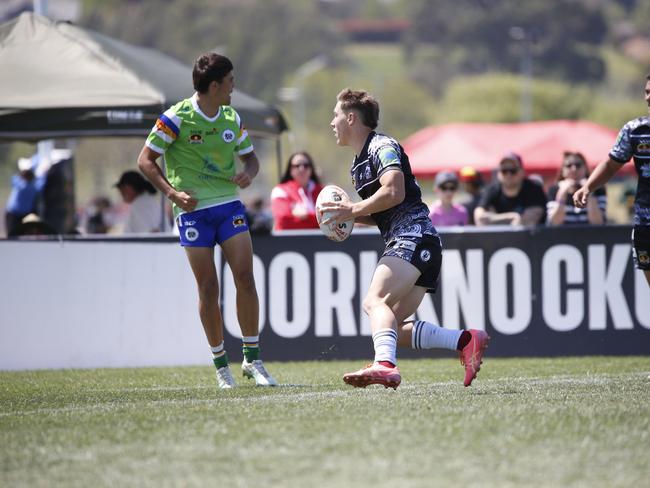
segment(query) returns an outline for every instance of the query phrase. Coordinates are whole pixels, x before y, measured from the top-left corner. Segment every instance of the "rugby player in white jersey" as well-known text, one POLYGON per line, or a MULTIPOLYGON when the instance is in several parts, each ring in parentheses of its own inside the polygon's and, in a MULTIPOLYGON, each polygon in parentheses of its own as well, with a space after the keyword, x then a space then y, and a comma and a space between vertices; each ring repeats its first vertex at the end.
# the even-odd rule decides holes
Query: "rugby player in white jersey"
POLYGON ((214 247, 218 244, 232 271, 236 288, 237 315, 242 334, 244 359, 242 365, 243 375, 253 379, 260 386, 276 386, 276 381, 266 370, 259 356, 259 302, 253 275, 252 246, 244 207, 238 196, 238 189, 248 187, 259 171, 259 163, 247 132, 238 114, 230 105, 234 84, 233 65, 229 59, 216 53, 205 53, 195 61, 192 76, 196 94, 173 106, 159 116, 138 158, 139 168, 156 187, 171 200, 181 243, 185 250, 198 287, 200 319, 213 354, 213 361, 217 370, 217 383, 220 388, 233 388, 235 384, 224 347, 223 322, 219 304, 219 287, 214 258, 214 247), (157 162, 157 158, 165 154, 165 174, 157 162), (238 170, 235 155, 241 160, 244 169, 238 170))
POLYGON ((363 302, 364 311, 369 315, 375 354, 373 363, 357 371, 344 375, 343 381, 357 388, 375 384, 396 388, 402 382, 396 359, 396 345, 418 349, 441 348, 458 351, 465 368, 464 386, 469 386, 480 368, 483 354, 490 338, 484 330, 451 330, 423 321, 411 321, 407 319, 417 310, 426 292, 434 293, 437 287, 442 258, 441 240, 429 217, 429 208, 422 202, 420 189, 412 173, 407 155, 394 139, 376 132, 379 116, 379 104, 368 92, 345 89, 338 94, 331 125, 339 146, 351 146, 356 155, 352 163, 351 174, 354 186, 362 200, 358 202, 335 202, 324 204, 321 210, 334 212, 325 222, 350 220, 378 226, 386 247, 377 265, 368 291, 363 302))

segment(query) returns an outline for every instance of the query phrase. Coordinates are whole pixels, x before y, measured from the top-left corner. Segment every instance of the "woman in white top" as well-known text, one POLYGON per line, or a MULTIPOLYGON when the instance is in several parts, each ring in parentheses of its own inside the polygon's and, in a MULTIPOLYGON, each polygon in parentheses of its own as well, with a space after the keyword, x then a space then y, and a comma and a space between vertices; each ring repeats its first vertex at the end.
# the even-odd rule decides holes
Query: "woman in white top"
POLYGON ((145 233, 160 232, 164 222, 163 217, 163 207, 160 198, 157 196, 155 188, 138 171, 126 171, 121 176, 116 185, 125 203, 129 204, 129 212, 123 228, 123 233, 145 233))

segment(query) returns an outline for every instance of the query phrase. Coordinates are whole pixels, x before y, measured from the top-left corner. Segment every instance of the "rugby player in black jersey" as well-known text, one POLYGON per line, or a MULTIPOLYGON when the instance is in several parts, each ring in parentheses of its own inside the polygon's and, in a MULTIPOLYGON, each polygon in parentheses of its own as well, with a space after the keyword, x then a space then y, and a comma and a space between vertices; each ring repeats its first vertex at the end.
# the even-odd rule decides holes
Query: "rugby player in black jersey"
MULTIPOLYGON (((599 164, 582 187, 574 193, 574 202, 577 207, 584 208, 591 193, 606 184, 620 169, 624 164, 633 159, 638 178, 637 188, 635 197, 632 238, 633 244, 633 256, 636 267, 644 272, 647 281, 650 286, 650 116, 646 115, 627 122, 620 131, 607 160, 599 164)), ((645 101, 650 112, 650 73, 646 76, 645 93, 645 101)))
POLYGON ((368 92, 345 89, 338 94, 331 125, 339 146, 351 146, 356 155, 351 166, 352 182, 362 200, 357 202, 334 202, 323 205, 322 211, 334 211, 325 222, 350 220, 378 226, 385 243, 385 249, 377 265, 367 293, 363 301, 363 307, 370 319, 375 356, 373 363, 357 371, 344 375, 344 382, 359 388, 374 383, 395 388, 402 382, 396 359, 396 344, 417 349, 440 348, 458 351, 465 368, 464 386, 469 386, 480 368, 482 357, 490 336, 483 330, 468 330, 448 329, 423 321, 407 320, 415 313, 426 292, 436 292, 442 259, 441 239, 428 216, 429 210, 422 201, 420 189, 412 173, 407 155, 396 140, 375 131, 379 117, 379 104, 368 92))

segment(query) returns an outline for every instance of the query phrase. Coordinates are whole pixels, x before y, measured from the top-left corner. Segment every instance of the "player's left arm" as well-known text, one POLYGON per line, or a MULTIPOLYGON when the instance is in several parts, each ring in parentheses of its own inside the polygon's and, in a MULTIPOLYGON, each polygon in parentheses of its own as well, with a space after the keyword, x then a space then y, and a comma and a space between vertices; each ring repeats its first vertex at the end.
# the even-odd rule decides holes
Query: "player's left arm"
POLYGON ((232 177, 232 181, 241 188, 247 188, 259 171, 259 161, 255 153, 252 151, 245 154, 240 155, 240 159, 244 165, 244 169, 232 177))

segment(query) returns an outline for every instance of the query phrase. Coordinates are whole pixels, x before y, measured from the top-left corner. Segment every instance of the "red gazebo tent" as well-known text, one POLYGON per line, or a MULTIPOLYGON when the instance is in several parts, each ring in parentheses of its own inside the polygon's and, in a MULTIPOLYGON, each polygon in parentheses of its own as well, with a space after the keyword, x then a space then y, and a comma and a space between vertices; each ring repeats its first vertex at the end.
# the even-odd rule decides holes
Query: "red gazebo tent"
MULTIPOLYGON (((471 166, 481 173, 489 173, 496 168, 502 156, 509 151, 514 151, 521 156, 527 173, 538 173, 548 177, 556 173, 561 163, 563 150, 578 151, 585 155, 590 169, 605 160, 617 137, 617 131, 591 122, 566 120, 503 124, 491 123, 456 123, 425 128, 417 132, 403 141, 403 146, 410 159, 413 172, 419 178, 433 178, 438 171, 446 170, 459 171, 462 167, 471 166)), ((627 164, 623 169, 626 173, 634 170, 632 164, 627 164)))

